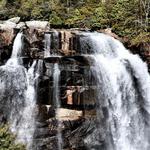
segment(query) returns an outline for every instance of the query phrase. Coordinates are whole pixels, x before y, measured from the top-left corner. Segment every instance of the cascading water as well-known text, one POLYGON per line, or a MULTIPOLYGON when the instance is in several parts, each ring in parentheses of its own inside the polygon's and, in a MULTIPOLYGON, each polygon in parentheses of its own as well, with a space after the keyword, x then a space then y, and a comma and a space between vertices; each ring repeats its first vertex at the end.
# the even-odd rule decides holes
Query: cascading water
POLYGON ((5 101, 9 104, 4 105, 10 107, 9 118, 8 116, 11 127, 11 131, 15 133, 17 137, 17 141, 21 142, 27 145, 27 149, 31 150, 32 148, 32 144, 33 136, 35 128, 35 115, 36 97, 35 84, 40 72, 39 64, 37 69, 36 67, 36 61, 34 61, 32 65, 29 69, 28 72, 21 64, 21 55, 23 47, 23 43, 22 38, 23 34, 22 33, 18 33, 14 41, 13 49, 11 57, 7 62, 6 65, 0 67, 1 76, 1 80, 0 84, 1 88, 0 92, 1 96, 1 103, 3 98, 8 99, 5 101))
POLYGON ((54 64, 54 68, 53 79, 54 84, 53 82, 53 91, 54 89, 53 94, 53 101, 56 108, 56 118, 58 119, 57 124, 57 137, 58 143, 57 141, 58 146, 58 150, 62 150, 63 142, 62 138, 62 134, 60 130, 62 126, 60 119, 59 121, 59 116, 57 116, 58 110, 61 106, 60 100, 60 96, 58 95, 60 95, 59 88, 60 72, 59 66, 56 62, 56 64, 54 64))
POLYGON ((51 34, 49 33, 45 33, 44 38, 44 49, 45 49, 44 53, 44 57, 50 57, 51 41, 51 34))
POLYGON ((27 149, 32 149, 34 130, 35 132, 35 120, 36 112, 35 114, 36 98, 36 90, 35 92, 36 79, 38 78, 39 74, 36 69, 36 62, 35 60, 27 72, 26 76, 27 78, 27 88, 25 96, 25 101, 24 108, 21 110, 19 111, 22 111, 22 115, 21 119, 18 124, 19 124, 17 130, 17 139, 18 141, 23 143, 27 145, 27 149))
POLYGON ((12 53, 11 58, 15 58, 20 57, 22 52, 23 46, 22 38, 23 34, 21 31, 20 33, 18 33, 14 41, 14 43, 12 53))
MULTIPOLYGON (((94 62, 93 66, 90 67, 95 76, 97 83, 96 88, 97 102, 97 121, 98 123, 94 132, 87 137, 84 141, 87 146, 87 149, 94 150, 149 150, 150 148, 150 77, 148 73, 146 64, 136 55, 130 54, 121 43, 113 38, 103 34, 97 33, 83 33, 80 38, 81 54, 90 54, 91 58, 93 58, 94 62)), ((11 130, 17 135, 17 140, 26 144, 28 150, 34 149, 34 133, 36 126, 35 122, 36 110, 36 103, 38 87, 38 77, 42 75, 44 65, 42 60, 34 61, 28 70, 22 66, 21 59, 22 51, 24 46, 23 39, 23 33, 18 33, 14 41, 13 49, 11 57, 7 62, 6 65, 0 67, 0 103, 1 101, 0 109, 8 113, 8 118, 11 126, 11 130)), ((58 114, 58 110, 61 106, 60 99, 59 83, 60 77, 60 72, 59 65, 55 62, 53 73, 53 101, 56 109, 57 129, 57 138, 58 144, 57 146, 59 150, 63 150, 63 139, 61 131, 62 129, 62 124, 58 114)), ((51 41, 51 34, 45 34, 45 57, 50 57, 50 49, 52 45, 54 50, 58 50, 59 44, 55 47, 55 43, 59 43, 59 35, 57 31, 52 37, 54 41, 51 41)), ((56 56, 57 53, 52 53, 56 56)), ((37 148, 35 144, 35 149, 37 148)))
POLYGON ((26 83, 26 70, 23 66, 19 65, 21 64, 21 60, 20 58, 23 47, 23 43, 22 39, 23 33, 18 33, 14 41, 12 53, 11 58, 7 61, 6 65, 0 67, 1 75, 1 98, 2 101, 3 97, 6 97, 8 103, 7 106, 10 107, 9 118, 9 122, 11 123, 11 127, 12 131, 15 131, 18 125, 18 121, 19 121, 22 115, 22 112, 20 111, 23 107, 25 99, 26 83), (6 93, 7 97, 5 95, 6 93))
POLYGON ((7 61, 6 65, 12 65, 15 66, 20 64, 18 63, 22 63, 19 61, 22 61, 18 58, 20 58, 22 51, 23 47, 22 36, 23 38, 23 33, 21 32, 19 33, 18 33, 14 41, 12 53, 11 58, 7 61))
POLYGON ((54 64, 53 76, 53 80, 54 84, 53 83, 54 91, 53 92, 54 102, 57 108, 59 108, 61 105, 59 99, 59 85, 60 71, 59 66, 56 62, 56 64, 54 64))
POLYGON ((87 33, 85 35, 88 40, 94 52, 93 56, 91 56, 95 61, 94 66, 91 68, 97 80, 97 113, 99 137, 99 142, 94 134, 95 139, 90 138, 90 135, 85 141, 85 143, 89 143, 95 141, 95 145, 98 141, 100 144, 103 140, 103 147, 100 149, 115 150, 150 150, 150 134, 149 136, 150 128, 150 77, 148 73, 147 67, 137 55, 130 54, 124 47, 120 42, 113 38, 103 34, 97 33, 87 33))

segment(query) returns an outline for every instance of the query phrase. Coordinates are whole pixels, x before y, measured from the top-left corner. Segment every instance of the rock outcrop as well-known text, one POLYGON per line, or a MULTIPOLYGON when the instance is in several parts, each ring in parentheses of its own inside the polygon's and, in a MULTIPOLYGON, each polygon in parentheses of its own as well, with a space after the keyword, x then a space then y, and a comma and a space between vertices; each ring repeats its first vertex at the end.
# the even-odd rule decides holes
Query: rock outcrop
MULTIPOLYGON (((13 18, 0 24, 0 65, 4 65, 10 57, 12 52, 14 39, 19 31, 24 33, 22 38, 23 44, 23 51, 21 55, 22 60, 24 67, 28 68, 35 59, 42 62, 42 68, 37 86, 37 104, 35 111, 37 115, 36 120, 36 130, 34 136, 34 145, 36 150, 47 150, 58 149, 57 140, 57 130, 59 122, 61 123, 61 132, 64 140, 63 143, 64 143, 63 148, 66 149, 85 149, 83 137, 87 136, 89 130, 93 130, 93 127, 88 128, 92 122, 88 120, 94 120, 96 112, 95 111, 95 82, 92 77, 92 73, 90 70, 90 65, 92 65, 93 61, 89 56, 81 56, 82 50, 79 40, 80 36, 79 33, 82 31, 73 29, 67 30, 60 30, 50 29, 49 23, 45 21, 35 21, 19 22, 20 18, 16 17, 18 18, 13 18), (53 68, 55 63, 59 63, 60 73, 60 79, 59 83, 61 108, 56 111, 56 106, 53 93, 54 88, 53 85, 53 73, 54 75, 53 68), (49 45, 48 49, 50 56, 45 57, 46 43, 45 35, 51 38, 49 40, 49 45)), ((0 105, 0 122, 6 122, 9 111, 8 105, 9 101, 15 92, 7 93, 8 95, 0 105)), ((5 76, 5 70, 0 72, 1 76, 5 76)), ((17 87, 7 87, 10 92, 10 88, 14 89, 17 87)), ((9 80, 13 82, 10 75, 9 80)), ((16 74, 20 72, 16 70, 16 74)), ((19 104, 23 106, 23 102, 19 104)), ((4 95, 1 96, 5 97, 4 95)))
MULTIPOLYGON (((42 61, 42 69, 39 79, 37 93, 37 108, 36 129, 34 142, 36 146, 36 150, 47 150, 58 149, 57 144, 57 130, 58 122, 61 122, 62 125, 60 129, 64 138, 63 145, 64 150, 82 150, 86 149, 86 146, 93 148, 93 141, 88 141, 88 136, 92 131, 96 132, 96 114, 95 107, 96 96, 95 92, 96 82, 91 71, 90 66, 92 66, 93 62, 92 58, 87 55, 80 55, 83 54, 88 54, 92 52, 90 46, 85 46, 83 52, 83 47, 79 41, 85 39, 79 33, 82 31, 79 29, 60 29, 55 30, 50 28, 50 24, 46 21, 35 21, 19 22, 21 18, 17 17, 3 22, 0 25, 0 65, 4 65, 11 55, 12 45, 14 38, 19 31, 23 32, 24 34, 23 40, 24 44, 24 50, 22 56, 23 64, 27 69, 29 65, 34 59, 42 61), (53 83, 53 69, 54 63, 58 63, 60 68, 60 100, 62 106, 56 114, 56 108, 54 103, 53 90, 54 90, 53 83), (46 44, 45 33, 50 37, 49 50, 50 56, 45 57, 45 42, 46 44), (86 138, 86 142, 82 140, 86 138)), ((140 54, 150 65, 150 44, 140 46, 140 54)), ((6 122, 7 118, 7 113, 0 112, 0 122, 6 122)), ((120 38, 108 30, 102 32, 112 36, 118 39, 120 38)), ((1 109, 3 106, 8 104, 4 100, 4 104, 0 104, 1 109)), ((4 72, 0 72, 0 76, 4 76, 4 72)), ((4 111, 7 112, 7 107, 5 107, 4 111)))

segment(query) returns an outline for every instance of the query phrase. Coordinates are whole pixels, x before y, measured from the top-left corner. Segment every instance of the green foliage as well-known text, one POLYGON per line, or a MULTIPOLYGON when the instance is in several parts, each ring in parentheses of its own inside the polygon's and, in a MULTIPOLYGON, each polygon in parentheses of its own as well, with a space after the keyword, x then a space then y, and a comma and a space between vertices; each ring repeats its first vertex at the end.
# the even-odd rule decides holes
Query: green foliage
POLYGON ((24 146, 20 144, 16 144, 15 141, 15 137, 9 130, 8 126, 6 125, 0 125, 0 150, 25 150, 25 146, 24 146))
POLYGON ((141 14, 144 10, 140 10, 142 9, 141 7, 139 11, 139 6, 141 6, 140 1, 138 0, 117 0, 117 2, 114 6, 112 10, 111 17, 112 15, 113 21, 112 28, 119 36, 126 37, 130 40, 132 45, 139 44, 140 40, 142 43, 145 38, 146 41, 144 42, 150 42, 148 39, 148 25, 144 25, 139 22, 143 22, 144 21, 139 18, 144 18, 140 16, 142 15, 143 17, 143 13, 141 14), (143 37, 143 41, 142 39, 143 37))
POLYGON ((91 0, 46 0, 0 0, 0 20, 7 19, 12 17, 19 16, 24 20, 31 20, 35 19, 42 20, 46 20, 50 22, 52 26, 58 26, 79 27, 79 28, 83 27, 103 29, 109 27, 120 36, 128 38, 131 42, 131 44, 135 44, 141 42, 138 40, 145 39, 147 42, 147 36, 150 30, 150 17, 149 19, 150 13, 149 9, 150 1, 148 0, 91 0))
POLYGON ((136 45, 140 45, 142 43, 150 43, 150 37, 149 39, 150 35, 150 32, 140 32, 136 37, 131 39, 131 44, 136 45))
POLYGON ((1 9, 6 6, 7 1, 5 0, 1 0, 0 3, 0 7, 1 9))
POLYGON ((59 15, 57 15, 57 14, 54 10, 51 15, 50 22, 51 24, 58 25, 62 25, 63 23, 63 21, 59 15))

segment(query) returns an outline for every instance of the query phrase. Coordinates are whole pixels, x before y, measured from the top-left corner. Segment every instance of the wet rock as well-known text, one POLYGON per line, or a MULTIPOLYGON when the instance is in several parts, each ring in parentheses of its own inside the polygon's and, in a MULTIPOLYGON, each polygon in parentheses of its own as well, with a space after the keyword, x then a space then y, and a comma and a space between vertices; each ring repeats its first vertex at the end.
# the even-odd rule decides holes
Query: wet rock
POLYGON ((48 112, 48 107, 47 109, 46 105, 38 105, 37 108, 38 113, 37 116, 37 120, 41 121, 45 121, 45 120, 49 119, 48 112))
POLYGON ((69 146, 70 148, 78 150, 82 149, 84 149, 82 150, 87 149, 85 143, 84 139, 85 139, 86 136, 91 134, 94 131, 95 127, 95 121, 93 120, 87 120, 83 122, 77 127, 77 128, 70 132, 72 133, 66 137, 69 141, 69 146))
POLYGON ((11 30, 4 30, 6 31, 0 30, 0 37, 1 35, 0 40, 0 45, 1 43, 0 47, 2 48, 3 46, 7 46, 11 44, 12 44, 13 40, 15 36, 15 34, 13 30, 9 31, 11 30))
POLYGON ((35 139, 35 143, 34 141, 35 145, 33 146, 33 150, 59 150, 58 147, 57 140, 58 142, 57 137, 58 136, 51 136, 53 137, 49 137, 41 139, 39 138, 40 139, 35 139))
POLYGON ((16 28, 21 29, 26 28, 26 24, 23 22, 19 22, 16 26, 16 28))
POLYGON ((57 56, 53 56, 52 58, 51 56, 49 57, 44 58, 45 62, 52 63, 56 63, 60 62, 61 58, 62 57, 57 56))
POLYGON ((48 127, 48 123, 46 122, 42 122, 36 121, 35 125, 36 125, 37 128, 43 128, 48 127))
POLYGON ((51 106, 50 108, 49 106, 48 113, 49 118, 51 118, 55 117, 56 113, 55 115, 55 111, 54 107, 51 106))
POLYGON ((10 57, 11 55, 11 49, 12 51, 11 46, 12 48, 11 44, 7 46, 5 46, 1 45, 0 48, 1 49, 0 52, 0 65, 4 65, 10 57))
POLYGON ((4 116, 4 113, 0 112, 0 124, 5 124, 7 122, 7 118, 5 114, 4 116))
POLYGON ((44 58, 44 52, 41 52, 41 50, 37 48, 30 48, 30 54, 29 54, 31 58, 35 59, 39 58, 37 59, 40 59, 44 58))
POLYGON ((43 138, 50 137, 56 135, 57 131, 55 130, 51 130, 47 127, 43 127, 45 128, 37 128, 35 132, 34 137, 35 139, 39 138, 43 138))

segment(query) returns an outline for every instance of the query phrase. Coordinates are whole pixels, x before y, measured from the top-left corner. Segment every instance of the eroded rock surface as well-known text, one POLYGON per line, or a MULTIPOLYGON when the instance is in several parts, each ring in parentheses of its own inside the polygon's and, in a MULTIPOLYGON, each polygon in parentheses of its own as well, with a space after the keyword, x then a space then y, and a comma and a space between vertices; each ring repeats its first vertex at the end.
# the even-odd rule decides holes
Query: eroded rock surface
MULTIPOLYGON (((39 21, 19 22, 20 18, 13 18, 3 23, 0 26, 0 67, 5 64, 10 57, 12 52, 14 39, 18 32, 23 32, 22 40, 23 42, 23 50, 21 54, 21 58, 23 66, 27 69, 29 68, 34 60, 40 61, 41 67, 39 78, 37 84, 37 102, 35 110, 36 114, 36 124, 35 122, 36 129, 34 135, 33 144, 33 150, 49 150, 58 149, 58 136, 57 138, 58 130, 58 124, 61 124, 60 130, 62 134, 63 140, 63 149, 69 150, 74 149, 80 150, 86 149, 83 138, 85 138, 89 132, 89 130, 93 130, 93 127, 88 128, 95 117, 96 112, 94 111, 95 105, 95 84, 90 71, 90 67, 94 61, 88 56, 82 56, 81 53, 82 49, 81 49, 79 40, 80 36, 79 33, 81 32, 79 29, 75 30, 58 30, 50 29, 49 23, 45 21, 39 21), (59 85, 60 95, 59 100, 61 104, 61 108, 57 108, 55 103, 54 92, 54 83, 53 79, 54 69, 54 65, 56 62, 59 66, 60 72, 60 78, 59 85), (46 46, 46 37, 49 37, 49 46, 46 46), (48 48, 49 56, 44 53, 48 48)), ((7 95, 5 93, 1 93, 2 98, 0 99, 6 100, 1 102, 0 106, 1 110, 0 115, 0 121, 5 123, 10 112, 7 110, 11 111, 9 103, 14 93, 11 89, 16 90, 19 84, 15 85, 15 89, 13 86, 13 83, 10 87, 6 87, 7 95)), ((13 73, 19 74, 19 71, 9 73, 8 70, 1 70, 1 79, 3 80, 7 77, 10 82, 14 82, 12 80, 13 73)), ((16 77, 16 81, 20 81, 20 77, 16 77)), ((24 103, 20 101, 20 105, 24 106, 24 103)), ((4 80, 4 84, 10 86, 5 82, 4 80)))
MULTIPOLYGON (((10 57, 11 55, 14 38, 18 32, 23 32, 24 36, 23 37, 24 48, 22 55, 22 63, 27 70, 34 60, 42 61, 42 68, 37 85, 37 106, 35 110, 37 114, 36 121, 36 129, 34 137, 34 145, 33 149, 38 150, 58 150, 57 139, 57 128, 60 121, 62 127, 60 128, 64 142, 63 150, 77 150, 96 149, 103 146, 103 137, 99 137, 100 135, 97 130, 96 113, 95 109, 96 105, 96 82, 90 68, 93 64, 93 59, 87 55, 93 52, 88 42, 90 41, 85 41, 86 45, 82 45, 80 41, 86 40, 83 35, 79 34, 84 30, 82 29, 59 30, 51 29, 48 21, 37 21, 19 22, 20 18, 16 17, 6 21, 0 24, 0 65, 4 65, 10 57), (59 83, 61 108, 56 111, 55 100, 53 94, 54 86, 53 76, 54 72, 53 68, 55 63, 59 63, 60 73, 60 79, 59 83), (47 34, 49 38, 49 46, 46 48, 46 43, 45 34, 47 34), (94 139, 96 134, 101 141, 94 139), (47 48, 49 55, 45 54, 47 48), (91 137, 94 133, 93 140, 91 137)), ((11 85, 6 89, 9 91, 7 96, 1 94, 5 100, 9 99, 0 104, 1 111, 0 112, 0 122, 6 122, 7 118, 7 109, 9 109, 8 104, 10 99, 13 95, 13 91, 11 91, 11 85)), ((140 52, 141 56, 150 64, 150 48, 149 44, 141 45, 140 52)), ((1 80, 5 76, 11 80, 11 76, 7 76, 7 72, 0 70, 1 80)), ((102 31, 118 39, 117 36, 108 30, 102 31)), ((17 72, 19 75, 19 71, 16 71, 17 72)))

